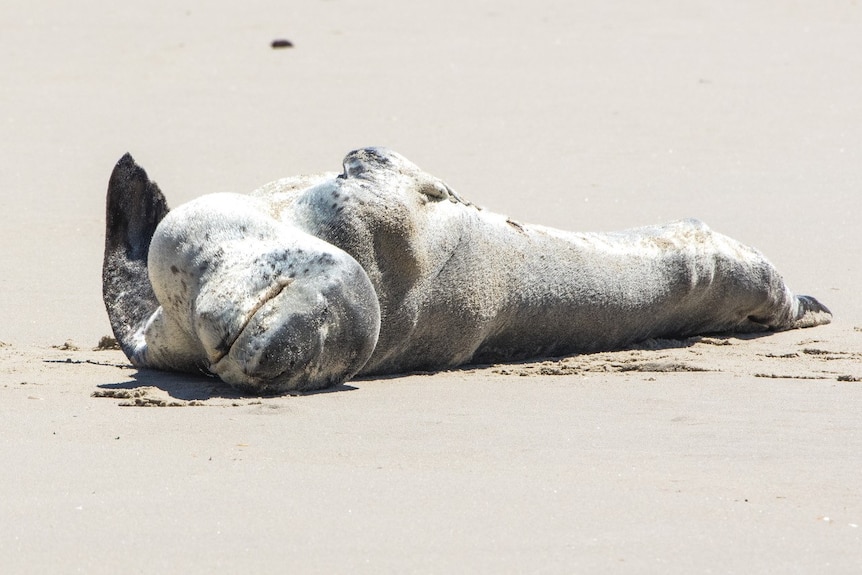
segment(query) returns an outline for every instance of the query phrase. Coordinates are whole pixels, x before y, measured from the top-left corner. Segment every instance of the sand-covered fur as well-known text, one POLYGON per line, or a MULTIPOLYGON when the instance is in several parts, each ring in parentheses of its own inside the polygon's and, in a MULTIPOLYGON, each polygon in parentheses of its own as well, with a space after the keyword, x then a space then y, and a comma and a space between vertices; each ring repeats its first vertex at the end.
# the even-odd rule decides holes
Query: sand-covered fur
POLYGON ((814 298, 794 295, 765 256, 693 219, 613 233, 576 233, 523 224, 471 205, 441 181, 398 154, 384 148, 364 148, 346 155, 342 173, 279 180, 249 195, 219 194, 204 195, 170 212, 159 189, 127 154, 117 165, 109 183, 104 282, 105 301, 116 337, 134 365, 168 370, 207 371, 244 390, 267 393, 324 388, 360 374, 387 374, 614 349, 653 337, 685 337, 703 333, 773 331, 829 323, 832 314, 814 298))

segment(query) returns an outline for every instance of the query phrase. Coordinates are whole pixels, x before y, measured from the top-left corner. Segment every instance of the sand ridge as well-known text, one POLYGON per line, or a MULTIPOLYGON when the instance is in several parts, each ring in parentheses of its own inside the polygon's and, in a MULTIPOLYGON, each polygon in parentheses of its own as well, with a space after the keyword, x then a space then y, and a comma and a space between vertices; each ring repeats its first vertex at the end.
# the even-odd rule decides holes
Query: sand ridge
MULTIPOLYGON (((862 329, 854 327, 851 337, 831 338, 829 334, 801 331, 743 336, 700 336, 683 339, 653 339, 623 350, 487 366, 473 366, 423 375, 444 378, 451 374, 478 374, 483 376, 566 377, 572 380, 598 374, 608 375, 608 385, 613 385, 613 374, 639 374, 645 376, 645 381, 655 381, 656 374, 685 373, 694 387, 698 384, 698 374, 704 372, 722 373, 732 378, 749 377, 792 380, 815 380, 849 383, 862 382, 862 329)), ((130 365, 110 336, 105 336, 93 347, 80 346, 70 340, 47 348, 21 348, 8 344, 0 345, 0 370, 5 386, 44 386, 65 378, 73 371, 78 378, 87 374, 117 380, 110 383, 101 383, 89 394, 94 398, 116 399, 120 407, 235 407, 283 401, 276 397, 256 397, 241 394, 211 375, 202 373, 198 376, 137 369, 130 365)), ((330 391, 353 389, 368 380, 360 378, 330 391)), ((385 378, 393 386, 397 387, 400 377, 385 378)))

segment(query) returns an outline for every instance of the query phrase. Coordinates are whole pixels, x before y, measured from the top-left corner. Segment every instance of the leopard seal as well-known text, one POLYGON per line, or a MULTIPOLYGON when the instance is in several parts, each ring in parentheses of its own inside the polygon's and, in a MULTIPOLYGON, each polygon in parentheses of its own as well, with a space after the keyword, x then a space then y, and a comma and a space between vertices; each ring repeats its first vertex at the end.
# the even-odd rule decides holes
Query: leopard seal
POLYGON ((128 153, 119 160, 110 177, 107 196, 106 241, 103 268, 103 297, 114 334, 131 363, 141 368, 212 373, 246 393, 268 394, 325 388, 358 375, 378 375, 614 349, 653 337, 678 338, 704 333, 777 331, 829 323, 832 313, 814 298, 792 294, 775 268, 760 252, 714 231, 696 219, 611 233, 576 233, 520 223, 470 204, 444 183, 395 152, 382 148, 363 148, 346 155, 341 172, 280 179, 246 195, 224 193, 204 195, 171 211, 158 187, 128 153))

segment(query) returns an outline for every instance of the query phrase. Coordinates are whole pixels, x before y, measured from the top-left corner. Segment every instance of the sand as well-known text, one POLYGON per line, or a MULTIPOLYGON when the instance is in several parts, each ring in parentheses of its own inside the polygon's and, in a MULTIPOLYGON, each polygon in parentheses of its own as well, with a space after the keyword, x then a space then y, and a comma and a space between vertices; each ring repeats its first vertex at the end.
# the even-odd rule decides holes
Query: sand
POLYGON ((0 4, 0 197, 5 223, 0 228, 0 562, 9 573, 400 572, 714 572, 858 572, 862 567, 862 265, 862 75, 862 6, 857 2, 493 2, 441 0, 419 3, 337 0, 310 2, 150 2, 139 7, 98 0, 74 4, 55 1, 0 4), (282 175, 338 169, 346 151, 364 145, 388 145, 451 184, 463 197, 523 221, 580 230, 611 230, 693 216, 765 252, 796 291, 819 297, 836 314, 833 325, 760 337, 707 337, 588 356, 351 382, 328 393, 278 398, 242 398, 215 380, 134 370, 116 350, 93 350, 110 329, 99 294, 105 191, 110 168, 126 150, 148 169, 174 206, 208 191, 247 191, 282 175), (271 41, 284 38, 295 46, 273 50, 271 41))

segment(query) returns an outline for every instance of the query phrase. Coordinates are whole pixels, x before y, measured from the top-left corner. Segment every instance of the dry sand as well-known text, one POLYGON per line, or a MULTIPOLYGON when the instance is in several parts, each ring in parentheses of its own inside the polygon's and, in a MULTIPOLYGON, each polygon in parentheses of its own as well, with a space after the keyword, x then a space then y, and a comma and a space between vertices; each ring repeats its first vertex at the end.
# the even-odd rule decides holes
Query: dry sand
POLYGON ((395 1, 236 2, 24 2, 0 3, 0 206, 5 217, 0 232, 0 564, 7 573, 322 572, 746 572, 855 573, 862 570, 862 274, 862 229, 862 6, 858 1, 742 2, 395 1), (270 399, 239 397, 214 380, 135 371, 118 351, 91 351, 110 329, 99 297, 104 193, 112 163, 129 150, 161 185, 173 206, 208 191, 245 191, 283 175, 338 168, 344 152, 363 145, 392 146, 477 203, 526 221, 573 229, 608 230, 693 216, 766 252, 795 290, 817 296, 836 313, 832 326, 754 338, 705 338, 554 361, 352 382, 330 393, 270 399), (275 38, 291 39, 294 48, 273 50, 275 38))

